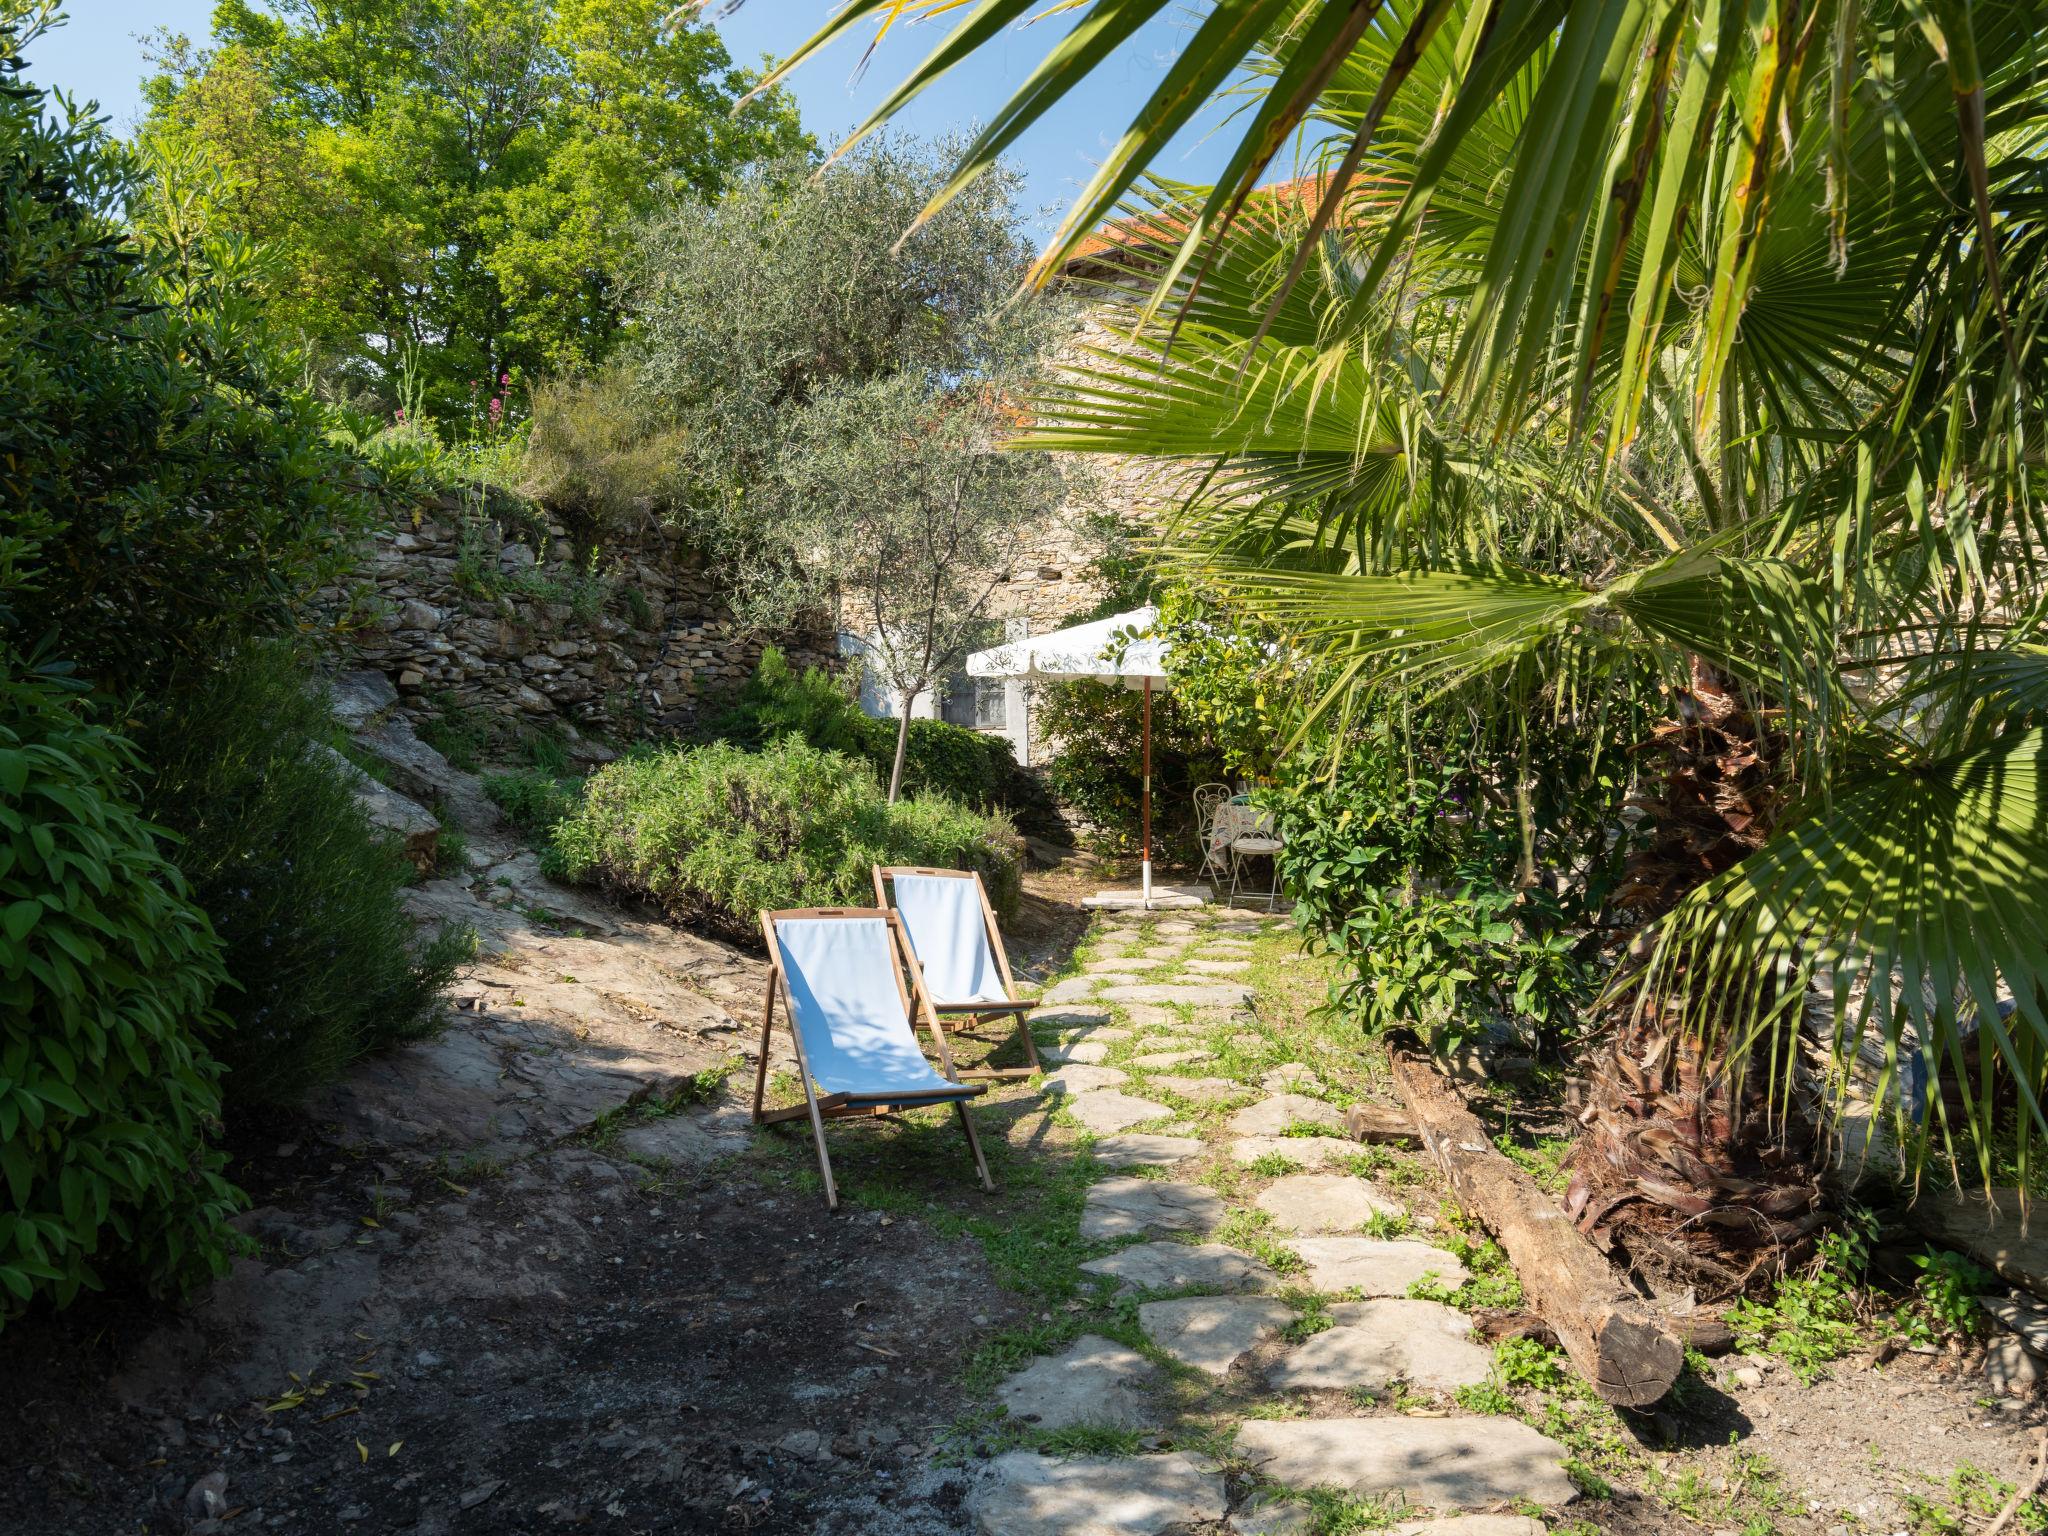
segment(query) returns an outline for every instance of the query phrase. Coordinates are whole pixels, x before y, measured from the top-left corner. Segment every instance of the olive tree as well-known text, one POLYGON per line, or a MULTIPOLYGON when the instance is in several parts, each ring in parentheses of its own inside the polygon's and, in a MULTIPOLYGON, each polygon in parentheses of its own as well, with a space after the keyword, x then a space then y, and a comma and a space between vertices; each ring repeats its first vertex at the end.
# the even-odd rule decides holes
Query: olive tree
POLYGON ((996 588, 1007 573, 1017 533, 1054 515, 1062 495, 1061 477, 1049 455, 1002 452, 996 442, 1008 427, 1003 403, 973 389, 941 388, 918 376, 900 374, 859 384, 834 385, 812 401, 783 451, 779 478, 787 499, 780 543, 787 562, 779 587, 792 596, 829 595, 866 622, 868 663, 899 699, 897 741, 887 792, 893 803, 902 782, 912 702, 934 689, 983 629, 996 588))

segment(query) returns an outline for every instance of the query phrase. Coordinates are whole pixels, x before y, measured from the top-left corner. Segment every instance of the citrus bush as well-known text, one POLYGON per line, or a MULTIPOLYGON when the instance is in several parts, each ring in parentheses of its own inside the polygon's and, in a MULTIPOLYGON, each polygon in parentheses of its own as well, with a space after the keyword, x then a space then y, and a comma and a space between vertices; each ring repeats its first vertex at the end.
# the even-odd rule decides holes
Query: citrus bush
POLYGON ((224 1156, 207 1143, 220 1118, 219 1070, 199 1038, 217 1020, 210 999, 224 978, 215 934, 122 791, 135 760, 123 740, 85 720, 48 682, 0 681, 0 1321, 42 1295, 61 1305, 117 1274, 171 1292, 224 1268, 233 1238, 224 1223, 241 1198, 223 1176, 224 1156))
POLYGON ((607 766, 589 778, 581 805, 554 828, 553 863, 561 874, 651 898, 670 914, 740 935, 758 934, 758 913, 763 909, 874 904, 870 868, 879 863, 978 869, 1000 914, 1014 913, 1021 893, 1019 840, 1006 816, 973 811, 935 795, 890 806, 868 765, 787 737, 755 753, 726 743, 634 755, 607 766))

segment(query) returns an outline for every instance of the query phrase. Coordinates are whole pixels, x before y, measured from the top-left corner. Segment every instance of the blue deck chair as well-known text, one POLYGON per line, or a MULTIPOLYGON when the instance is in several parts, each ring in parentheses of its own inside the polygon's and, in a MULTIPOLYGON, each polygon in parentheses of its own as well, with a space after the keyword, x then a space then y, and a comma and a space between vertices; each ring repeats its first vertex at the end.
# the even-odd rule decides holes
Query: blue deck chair
POLYGON ((1027 1064, 1021 1067, 972 1069, 959 1074, 966 1079, 1006 1079, 1028 1077, 1041 1070, 1027 1016, 1037 1003, 1018 998, 995 915, 978 872, 934 868, 877 866, 873 874, 878 906, 889 909, 892 886, 895 909, 942 1026, 967 1034, 952 1021, 968 1018, 976 1024, 1013 1014, 1027 1064))
POLYGON ((960 1083, 919 969, 904 943, 896 915, 882 910, 819 908, 762 912, 763 934, 771 961, 754 1106, 755 1123, 772 1124, 808 1115, 830 1209, 839 1204, 822 1126, 825 1119, 880 1114, 944 1103, 953 1104, 985 1190, 994 1187, 964 1101, 986 1093, 984 1085, 960 1083), (771 1111, 764 1108, 770 1036, 778 997, 790 1022, 806 1104, 771 1111), (921 1016, 932 1032, 944 1076, 921 1053, 912 1025, 921 1016))

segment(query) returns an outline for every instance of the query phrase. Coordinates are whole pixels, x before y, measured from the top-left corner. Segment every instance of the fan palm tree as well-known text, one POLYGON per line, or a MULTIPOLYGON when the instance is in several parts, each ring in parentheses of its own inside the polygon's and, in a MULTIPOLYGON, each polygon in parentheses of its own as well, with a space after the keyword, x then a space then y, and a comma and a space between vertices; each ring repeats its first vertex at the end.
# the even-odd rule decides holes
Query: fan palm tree
MULTIPOLYGON (((1781 1238, 1801 1226, 1811 1187, 1783 1158, 1802 1023, 1818 998, 1836 1060, 1875 1040, 1889 1080, 1914 1052, 1934 1087, 1926 1119, 1898 1129, 1913 1160, 1965 1138, 1989 1181, 2000 1083, 2018 1086, 2017 1162, 2024 1182, 2048 1069, 2048 761, 2041 400, 2048 105, 2036 53, 2037 7, 2003 0, 1241 0, 1212 5, 1068 217, 1042 272, 1118 206, 1137 247, 1114 314, 1129 342, 1075 370, 1031 444, 1160 458, 1194 477, 1174 557, 1214 591, 1275 619, 1334 664, 1331 697, 1393 691, 1425 697, 1533 667, 1564 714, 1616 679, 1662 678, 1673 699, 1668 775, 1647 796, 1664 819, 1663 868, 1636 870, 1645 937, 1615 993, 1627 1006, 1596 1089, 1579 1199, 1600 1213, 1619 1172, 1624 1196, 1781 1238), (1175 188, 1140 179, 1170 137, 1219 92, 1239 98, 1237 143, 1214 188, 1175 188), (1254 189, 1290 140, 1313 166, 1301 207, 1254 189)), ((947 195, 964 185, 1168 0, 1075 0, 1072 26, 969 150, 947 195)), ((957 25, 876 115, 880 120, 1041 0, 851 0, 790 65, 867 19, 963 10, 957 25)))

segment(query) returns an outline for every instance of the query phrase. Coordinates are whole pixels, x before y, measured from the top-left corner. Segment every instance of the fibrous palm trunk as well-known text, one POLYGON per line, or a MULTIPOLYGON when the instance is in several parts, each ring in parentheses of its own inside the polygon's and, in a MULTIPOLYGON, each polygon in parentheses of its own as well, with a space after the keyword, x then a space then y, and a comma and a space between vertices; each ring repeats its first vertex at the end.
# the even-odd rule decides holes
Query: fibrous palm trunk
MULTIPOLYGON (((1609 1029, 1586 1050, 1580 1065, 1582 1137, 1575 1152, 1567 1209, 1583 1230, 1641 1266, 1725 1295, 1798 1256, 1820 1219, 1811 1122, 1732 1061, 1722 1039, 1705 1039, 1666 1008, 1624 986, 1615 992, 1609 1029)), ((1656 759, 1654 794, 1633 802, 1645 821, 1643 842, 1628 864, 1617 901, 1647 928, 1696 886, 1733 866, 1766 839, 1776 804, 1776 762, 1781 745, 1768 719, 1750 708, 1739 687, 1696 660, 1689 686, 1640 752, 1656 759)), ((1641 933, 1627 963, 1639 964, 1645 947, 1641 933)), ((1686 1018, 1712 1016, 1697 998, 1686 1018)))

